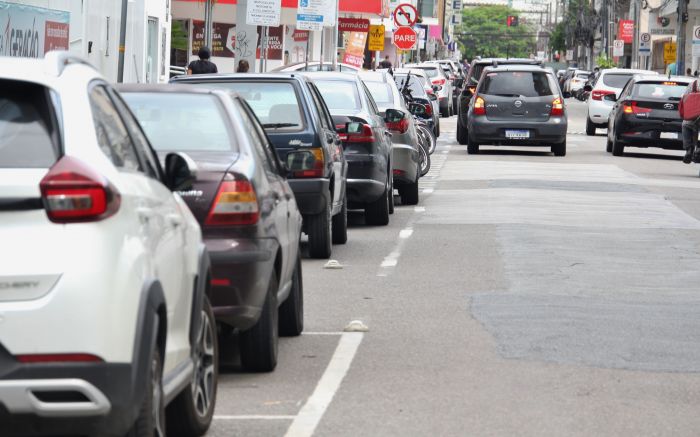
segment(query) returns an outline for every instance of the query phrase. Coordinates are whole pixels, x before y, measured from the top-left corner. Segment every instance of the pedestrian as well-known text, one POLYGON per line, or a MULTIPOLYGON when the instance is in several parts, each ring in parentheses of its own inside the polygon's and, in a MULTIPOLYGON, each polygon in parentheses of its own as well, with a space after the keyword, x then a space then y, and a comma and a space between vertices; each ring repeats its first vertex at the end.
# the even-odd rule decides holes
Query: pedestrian
POLYGON ((389 60, 389 56, 387 55, 386 55, 384 60, 379 64, 380 68, 385 69, 391 68, 393 65, 393 63, 389 60))
POLYGON ((691 83, 688 89, 683 95, 679 104, 679 113, 683 120, 682 125, 683 148, 685 149, 685 154, 683 158, 684 163, 689 164, 692 162, 700 163, 700 151, 697 144, 698 140, 698 127, 700 123, 700 92, 698 84, 698 78, 691 83))
POLYGON ((237 73, 247 73, 249 70, 249 64, 247 60, 243 59, 241 61, 240 59, 238 66, 236 70, 237 73))
POLYGON ((205 74, 218 73, 218 70, 215 64, 209 60, 211 56, 209 48, 202 46, 198 52, 199 60, 193 61, 188 65, 187 70, 187 75, 201 74, 205 74))
POLYGON ((691 68, 687 68, 686 71, 686 76, 691 76, 692 78, 692 72, 691 68))

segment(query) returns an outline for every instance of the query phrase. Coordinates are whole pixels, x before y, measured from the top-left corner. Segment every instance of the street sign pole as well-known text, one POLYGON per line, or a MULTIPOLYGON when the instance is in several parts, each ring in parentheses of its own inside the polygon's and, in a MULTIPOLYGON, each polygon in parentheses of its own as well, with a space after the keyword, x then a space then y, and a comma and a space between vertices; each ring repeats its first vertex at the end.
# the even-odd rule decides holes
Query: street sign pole
POLYGON ((677 34, 676 41, 677 39, 676 60, 676 74, 681 75, 685 75, 685 45, 686 39, 685 35, 686 31, 686 21, 688 14, 687 10, 688 0, 678 0, 678 19, 677 34))
POLYGON ((336 21, 333 33, 334 37, 334 41, 332 46, 334 47, 333 58, 333 70, 336 71, 338 70, 337 66, 338 58, 338 50, 339 28, 339 0, 335 0, 335 11, 336 21))

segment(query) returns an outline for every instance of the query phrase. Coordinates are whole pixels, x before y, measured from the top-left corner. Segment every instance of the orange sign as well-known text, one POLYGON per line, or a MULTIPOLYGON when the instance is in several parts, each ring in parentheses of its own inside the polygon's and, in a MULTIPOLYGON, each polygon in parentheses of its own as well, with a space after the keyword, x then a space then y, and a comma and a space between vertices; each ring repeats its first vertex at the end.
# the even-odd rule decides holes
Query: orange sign
POLYGON ((345 53, 344 55, 343 62, 361 68, 364 62, 364 51, 367 39, 367 33, 363 32, 350 32, 345 53))

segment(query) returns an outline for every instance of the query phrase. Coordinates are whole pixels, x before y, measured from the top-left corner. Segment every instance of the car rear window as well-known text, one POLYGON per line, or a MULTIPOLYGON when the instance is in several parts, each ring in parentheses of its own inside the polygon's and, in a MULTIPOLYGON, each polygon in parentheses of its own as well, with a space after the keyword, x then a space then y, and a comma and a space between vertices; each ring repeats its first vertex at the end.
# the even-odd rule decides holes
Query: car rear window
POLYGON ((486 73, 479 90, 480 94, 509 96, 520 97, 530 97, 549 96, 554 94, 553 90, 557 89, 550 75, 544 72, 516 71, 499 71, 486 73))
POLYGON ((662 81, 657 82, 640 82, 635 84, 633 89, 631 95, 638 98, 667 99, 671 99, 680 100, 681 97, 686 90, 688 84, 684 82, 662 81))
POLYGON ((222 108, 216 97, 207 94, 159 93, 140 92, 138 93, 121 93, 123 97, 140 123, 153 148, 158 151, 226 151, 235 150, 235 146, 222 108))
POLYGON ((315 80, 314 82, 321 93, 327 105, 330 110, 357 110, 361 109, 357 87, 356 83, 352 82, 337 80, 315 80))
POLYGON ((0 168, 47 168, 52 166, 59 157, 60 141, 52 103, 47 90, 43 86, 16 81, 0 80, 0 168))
POLYGON ((477 84, 479 80, 485 66, 485 64, 475 64, 470 70, 470 83, 473 85, 477 84))
POLYGON ((587 79, 589 77, 589 73, 578 73, 577 72, 576 77, 582 79, 587 79))
POLYGON ((288 82, 237 81, 206 83, 199 83, 202 85, 235 91, 243 98, 253 110, 263 126, 268 129, 298 131, 302 129, 304 124, 299 97, 293 84, 288 82))
POLYGON ((376 103, 393 103, 393 94, 391 89, 389 85, 385 83, 378 82, 374 82, 366 81, 365 84, 369 90, 376 103))
POLYGON ((437 67, 424 67, 418 66, 416 67, 410 67, 413 68, 420 69, 425 71, 428 77, 431 78, 439 76, 439 73, 437 67))
MULTIPOLYGON (((408 87, 413 97, 427 97, 425 86, 423 82, 423 78, 415 76, 411 76, 409 80, 408 87)), ((395 73, 394 78, 395 82, 400 91, 403 87, 408 76, 406 75, 396 75, 395 73)))
POLYGON ((603 84, 609 87, 622 89, 627 83, 632 76, 632 74, 628 73, 612 73, 608 74, 603 74, 603 84))

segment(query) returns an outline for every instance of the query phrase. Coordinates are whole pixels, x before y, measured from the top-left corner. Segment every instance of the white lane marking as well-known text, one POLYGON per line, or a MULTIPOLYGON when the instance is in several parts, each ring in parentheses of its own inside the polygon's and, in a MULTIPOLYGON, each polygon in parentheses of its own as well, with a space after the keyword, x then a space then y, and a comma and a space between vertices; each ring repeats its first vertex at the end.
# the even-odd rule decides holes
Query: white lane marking
POLYGON ((416 206, 415 208, 414 206, 414 211, 417 212, 425 212, 426 208, 424 207, 416 206))
POLYGON ((412 235, 413 231, 414 230, 410 227, 409 227, 400 231, 399 236, 401 238, 408 238, 412 235))
POLYGON ((324 373, 318 383, 313 393, 308 399, 286 432, 285 437, 311 437, 321 420, 348 371, 363 338, 364 334, 356 332, 343 333, 336 349, 324 373))
POLYGON ((433 192, 434 191, 433 188, 425 188, 423 191, 424 194, 429 194, 433 192))
POLYGON ((411 219, 408 226, 400 231, 399 235, 399 239, 396 245, 390 254, 384 258, 380 266, 380 270, 377 274, 377 276, 384 277, 388 276, 390 269, 398 265, 398 261, 401 255, 405 241, 414 233, 411 224, 413 220, 411 219))
POLYGON ((215 415, 213 420, 292 420, 297 417, 293 415, 215 415))

